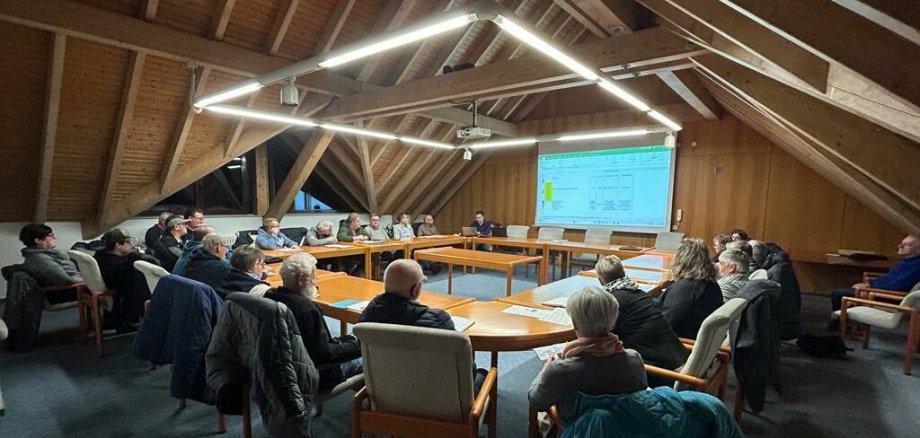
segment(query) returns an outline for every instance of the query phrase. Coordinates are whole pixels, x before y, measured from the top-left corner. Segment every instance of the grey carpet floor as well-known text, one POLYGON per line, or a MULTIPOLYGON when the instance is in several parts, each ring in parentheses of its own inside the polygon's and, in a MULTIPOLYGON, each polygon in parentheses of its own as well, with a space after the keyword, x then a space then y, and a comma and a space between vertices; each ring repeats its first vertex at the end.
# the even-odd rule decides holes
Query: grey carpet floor
MULTIPOLYGON (((50 437, 205 436, 216 435, 216 413, 215 408, 192 402, 183 410, 168 395, 170 367, 149 371, 145 363, 130 356, 132 334, 106 339, 107 357, 97 360, 92 345, 82 345, 76 334, 77 314, 72 310, 45 313, 40 336, 34 350, 27 353, 0 352, 0 390, 6 402, 6 414, 0 418, 0 437, 50 437)), ((901 361, 905 336, 901 333, 873 332, 871 348, 863 351, 856 340, 848 343, 855 348, 847 360, 815 359, 802 355, 793 344, 784 345, 782 363, 783 395, 769 390, 765 408, 758 416, 746 411, 741 427, 747 437, 906 437, 917 436, 920 424, 920 360, 915 360, 915 377, 901 374, 901 361)), ((498 437, 525 437, 528 387, 541 365, 533 351, 501 353, 499 358, 498 437)), ((505 275, 484 270, 474 274, 455 271, 453 293, 486 301, 504 294, 505 275)), ((327 402, 324 415, 313 422, 315 437, 347 437, 350 394, 327 402)), ((822 296, 803 296, 803 315, 806 331, 823 334, 829 300, 822 296)), ((527 278, 521 269, 512 284, 514 292, 534 287, 534 272, 527 278)), ((446 293, 446 274, 430 277, 425 289, 446 293)), ((241 436, 241 417, 228 417, 228 436, 241 436)), ((253 413, 254 436, 265 436, 256 409, 253 413)), ((730 376, 727 406, 732 407, 735 379, 730 376)), ((489 364, 489 354, 476 353, 477 364, 489 364)), ((338 323, 329 319, 330 330, 337 331, 338 323)))

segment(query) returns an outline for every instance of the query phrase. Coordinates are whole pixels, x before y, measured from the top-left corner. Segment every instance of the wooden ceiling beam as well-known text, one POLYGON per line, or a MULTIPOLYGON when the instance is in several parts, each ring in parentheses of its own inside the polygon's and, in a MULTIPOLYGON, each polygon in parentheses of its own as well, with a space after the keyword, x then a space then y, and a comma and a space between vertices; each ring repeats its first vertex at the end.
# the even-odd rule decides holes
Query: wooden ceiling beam
MULTIPOLYGON (((162 191, 166 191, 171 184, 173 176, 179 163, 184 150, 185 142, 194 120, 196 113, 189 98, 189 101, 183 101, 182 109, 167 152, 160 175, 160 183, 162 191)), ((190 91, 191 96, 196 96, 201 94, 210 75, 211 70, 208 66, 200 69, 200 73, 192 69, 190 91)))
POLYGON ((361 168, 367 194, 367 201, 370 213, 378 211, 377 195, 373 171, 370 156, 370 150, 365 137, 361 136, 356 138, 360 156, 361 168))
POLYGON ((656 75, 679 96, 705 118, 709 120, 718 120, 720 117, 721 107, 697 79, 692 74, 688 75, 683 74, 679 77, 673 72, 660 72, 656 75))
POLYGON ((214 40, 219 41, 223 40, 236 0, 217 0, 217 4, 213 10, 214 14, 212 17, 212 21, 210 34, 214 40))
POLYGON ((331 50, 334 43, 338 37, 356 1, 357 0, 339 0, 336 4, 335 8, 321 35, 315 48, 314 53, 325 53, 331 50))
POLYGON ((277 53, 290 25, 292 20, 301 0, 283 0, 277 12, 271 29, 265 42, 264 51, 269 54, 273 55, 277 53))
MULTIPOLYGON (((412 10, 417 6, 419 0, 391 0, 386 2, 382 11, 378 13, 378 17, 374 25, 370 30, 369 35, 374 35, 395 29, 404 25, 408 19, 412 10)), ((377 54, 367 58, 357 74, 356 79, 361 82, 368 82, 372 77, 382 59, 382 54, 377 54)))
POLYGON ((553 0, 555 4, 567 13, 571 17, 577 21, 588 31, 600 38, 606 38, 610 36, 597 22, 571 0, 553 0))
POLYGON ((148 21, 153 21, 157 15, 159 0, 143 0, 141 6, 141 12, 140 16, 144 19, 148 21))
POLYGON ((335 135, 333 131, 314 129, 303 144, 301 150, 290 171, 278 189, 266 213, 266 217, 274 217, 280 220, 286 214, 298 192, 302 189, 307 179, 322 156, 335 135))
POLYGON ((138 52, 131 52, 126 74, 125 84, 122 95, 119 113, 120 117, 116 127, 114 143, 109 153, 105 180, 98 204, 100 214, 111 206, 116 188, 130 129, 134 116, 135 105, 141 81, 146 55, 138 52))
POLYGON ((740 93, 770 109, 779 118, 794 126, 806 137, 830 151, 903 200, 914 208, 920 208, 920 179, 916 179, 916 163, 920 163, 920 145, 851 113, 840 109, 833 105, 717 56, 712 54, 693 58, 694 62, 703 70, 728 82, 740 93))
MULTIPOLYGON (((402 197, 402 202, 396 207, 395 211, 419 213, 426 213, 419 209, 418 202, 422 196, 426 194, 431 190, 433 182, 437 179, 443 178, 444 174, 451 160, 457 152, 455 151, 443 151, 447 154, 441 154, 441 160, 437 163, 428 171, 424 172, 420 179, 416 180, 416 184, 406 195, 402 197)), ((441 139, 444 141, 448 140, 454 136, 454 127, 449 125, 441 139)))
POLYGON ((638 29, 639 25, 638 20, 638 7, 635 0, 573 0, 576 5, 589 16, 594 18, 601 27, 610 35, 617 35, 631 33, 638 29))
MULTIPOLYGON (((337 190, 338 178, 329 170, 321 166, 316 166, 314 172, 320 180, 322 180, 329 188, 335 192, 335 194, 342 205, 334 207, 337 209, 341 208, 350 212, 357 212, 361 210, 360 203, 350 192, 337 190)), ((338 228, 334 228, 332 233, 335 233, 338 228)), ((334 223, 334 227, 339 225, 334 223)))
POLYGON ((753 0, 731 0, 730 2, 748 17, 757 21, 773 32, 790 36, 803 48, 815 51, 853 70, 898 97, 920 108, 920 81, 916 80, 916 60, 920 58, 920 46, 913 43, 829 0, 815 0, 806 2, 798 0, 775 0, 768 2, 753 0))
POLYGON ((267 145, 263 144, 255 149, 254 158, 254 181, 253 202, 256 216, 265 217, 269 207, 271 197, 269 179, 269 161, 267 145))
MULTIPOLYGON (((550 82, 571 80, 577 76, 563 66, 546 60, 542 54, 530 54, 514 60, 485 65, 475 68, 352 95, 338 100, 319 115, 324 118, 342 118, 348 116, 383 116, 451 105, 450 101, 532 85, 536 86, 550 82)), ((629 35, 584 44, 570 48, 573 55, 608 72, 625 68, 624 65, 638 66, 658 63, 687 58, 702 51, 687 47, 686 42, 672 35, 667 30, 655 28, 629 35)))
POLYGON ((421 175, 434 164, 436 160, 444 158, 449 152, 445 150, 430 149, 426 151, 421 150, 413 151, 415 160, 409 167, 409 168, 398 177, 396 184, 384 193, 381 205, 390 210, 393 214, 403 213, 403 211, 394 209, 397 201, 405 196, 404 191, 413 183, 417 184, 421 175))
MULTIPOLYGON (((379 190, 385 193, 389 191, 388 185, 392 179, 409 159, 412 158, 412 149, 406 146, 406 150, 402 151, 400 154, 399 160, 394 163, 391 161, 379 179, 379 190)), ((426 126, 419 132, 418 137, 427 138, 427 137, 437 124, 437 122, 428 122, 426 126)), ((390 206, 381 203, 380 207, 385 209, 390 206)))
POLYGON ((34 221, 40 223, 46 220, 52 180, 55 148, 64 71, 66 48, 66 36, 61 34, 54 34, 48 65, 44 104, 44 119, 42 135, 42 145, 40 151, 38 182, 38 188, 34 213, 34 221))
POLYGON ((328 153, 317 165, 317 169, 321 168, 327 171, 334 180, 326 182, 332 183, 332 188, 341 196, 341 191, 343 190, 348 193, 350 197, 356 200, 356 204, 350 205, 353 211, 367 211, 368 207, 366 204, 366 194, 359 189, 359 185, 355 182, 360 180, 360 177, 355 177, 351 168, 351 163, 347 161, 340 155, 341 151, 336 151, 336 145, 332 145, 331 149, 327 150, 327 153, 333 151, 338 153, 328 153))
POLYGON ((833 0, 838 4, 915 43, 920 45, 920 11, 915 0, 833 0))

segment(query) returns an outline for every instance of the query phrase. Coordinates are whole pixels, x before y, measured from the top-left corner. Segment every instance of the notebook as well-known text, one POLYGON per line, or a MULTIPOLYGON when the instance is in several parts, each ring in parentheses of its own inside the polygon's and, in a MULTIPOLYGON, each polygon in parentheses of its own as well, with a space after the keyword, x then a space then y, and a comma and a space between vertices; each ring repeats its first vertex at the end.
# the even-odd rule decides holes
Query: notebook
POLYGON ((477 236, 477 232, 475 227, 469 227, 463 226, 461 232, 461 236, 466 237, 473 237, 477 236))
POLYGON ((455 326, 455 330, 459 332, 463 332, 467 330, 471 326, 475 323, 475 320, 463 317, 456 316, 452 316, 451 318, 455 326))

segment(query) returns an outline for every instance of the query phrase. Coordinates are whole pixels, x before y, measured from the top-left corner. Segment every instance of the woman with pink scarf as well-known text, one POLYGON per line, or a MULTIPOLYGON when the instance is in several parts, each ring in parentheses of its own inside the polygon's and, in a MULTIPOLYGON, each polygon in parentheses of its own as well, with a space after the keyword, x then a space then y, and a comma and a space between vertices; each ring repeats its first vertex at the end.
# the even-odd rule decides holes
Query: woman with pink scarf
POLYGON ((619 305, 613 296, 597 286, 588 286, 568 298, 566 309, 573 322, 577 339, 566 344, 563 352, 548 359, 530 387, 528 395, 531 408, 538 411, 545 411, 555 404, 561 416, 569 422, 575 410, 575 403, 579 392, 590 395, 629 393, 647 388, 647 381, 642 358, 636 351, 624 348, 618 337, 611 332, 617 321, 619 305))

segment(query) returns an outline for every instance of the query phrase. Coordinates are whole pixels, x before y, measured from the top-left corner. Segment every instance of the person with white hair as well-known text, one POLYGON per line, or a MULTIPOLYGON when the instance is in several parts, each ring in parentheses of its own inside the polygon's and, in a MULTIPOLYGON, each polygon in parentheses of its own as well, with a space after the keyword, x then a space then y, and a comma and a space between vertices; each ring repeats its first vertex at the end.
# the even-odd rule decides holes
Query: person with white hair
POLYGON ((750 262, 747 254, 742 251, 734 249, 729 249, 721 253, 717 265, 720 278, 718 279, 718 283, 721 289, 723 298, 726 302, 731 299, 737 297, 740 291, 748 281, 749 269, 750 262))
POLYGON ((531 409, 545 411, 554 404, 563 418, 570 421, 576 410, 576 403, 579 393, 590 395, 600 395, 628 393, 646 389, 648 385, 642 357, 635 350, 625 349, 618 336, 611 332, 616 325, 620 307, 614 296, 597 286, 587 286, 574 294, 567 301, 566 310, 573 322, 577 339, 566 344, 562 352, 549 358, 530 386, 528 397, 531 409))
POLYGON ((322 220, 315 226, 310 229, 306 235, 307 243, 311 246, 319 246, 337 243, 338 239, 332 234, 333 223, 327 220, 322 220))
POLYGON ((283 285, 267 291, 264 297, 285 304, 293 313, 309 356, 320 371, 319 391, 324 391, 330 389, 347 378, 362 372, 361 351, 358 339, 350 334, 334 338, 331 336, 321 310, 312 299, 318 295, 318 287, 316 283, 316 260, 311 254, 295 254, 284 261, 279 271, 283 285))
POLYGON ((384 293, 376 296, 363 311, 359 319, 360 322, 375 322, 454 330, 455 326, 449 314, 443 310, 430 308, 417 301, 426 278, 421 267, 417 261, 410 259, 396 259, 388 265, 384 275, 384 293))
POLYGON ((183 276, 190 279, 206 284, 216 290, 220 287, 223 280, 229 273, 230 265, 226 257, 229 248, 227 236, 215 233, 211 233, 202 238, 200 247, 193 249, 189 257, 183 276))
POLYGON ((144 242, 147 249, 152 251, 152 249, 161 238, 166 230, 166 222, 173 214, 165 210, 158 215, 157 223, 150 227, 145 233, 144 242))

